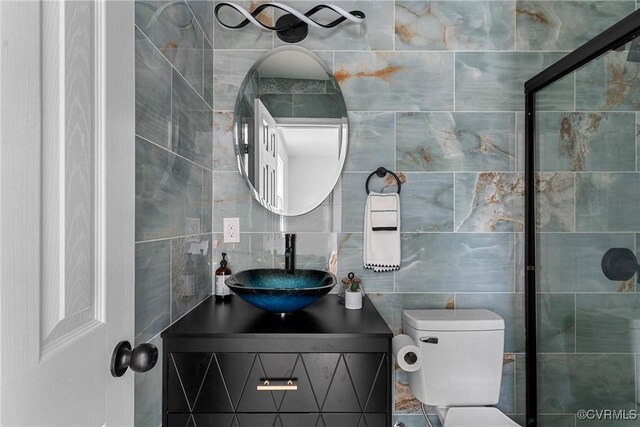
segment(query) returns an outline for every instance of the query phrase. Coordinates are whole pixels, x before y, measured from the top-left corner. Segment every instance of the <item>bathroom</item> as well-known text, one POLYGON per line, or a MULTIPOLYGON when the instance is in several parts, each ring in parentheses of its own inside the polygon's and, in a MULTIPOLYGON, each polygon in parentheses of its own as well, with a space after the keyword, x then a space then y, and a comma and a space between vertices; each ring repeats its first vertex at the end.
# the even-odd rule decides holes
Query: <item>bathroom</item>
MULTIPOLYGON (((163 355, 163 333, 208 301, 223 254, 231 271, 286 267, 287 235, 295 235, 295 268, 332 271, 339 282, 331 293, 344 291, 341 281, 352 271, 360 279, 368 299, 394 335, 403 333, 403 310, 488 309, 505 320, 499 400, 494 406, 521 426, 634 426, 640 387, 640 349, 634 347, 632 322, 640 317, 637 276, 609 279, 601 269, 602 256, 612 247, 639 252, 640 59, 632 60, 630 37, 590 58, 561 76, 543 76, 527 89, 538 101, 526 118, 525 82, 635 12, 624 28, 607 34, 609 45, 626 33, 638 35, 640 0, 364 0, 331 2, 345 11, 361 11, 363 22, 343 22, 332 28, 309 28, 305 39, 288 44, 274 32, 250 24, 234 31, 217 22, 236 24, 243 19, 238 11, 215 0, 15 2, 0 0, 0 85, 3 100, 0 115, 0 232, 1 322, 0 341, 0 425, 163 425, 163 359, 148 371, 112 377, 108 369, 117 341, 152 345, 163 355), (281 215, 260 204, 238 170, 236 105, 247 73, 270 51, 295 45, 313 52, 339 86, 348 117, 347 150, 328 195, 303 214, 281 215), (392 193, 400 189, 400 268, 381 273, 363 267, 365 182, 373 192, 392 193), (90 231, 90 224, 73 222, 61 195, 95 196, 65 165, 102 158, 110 161, 102 194, 107 203, 103 228, 90 231), (74 89, 75 76, 104 76, 103 108, 77 132, 65 120, 82 115, 83 102, 95 109, 93 99, 74 89), (118 150, 106 148, 83 154, 82 131, 104 133, 107 141, 121 140, 118 150), (86 363, 66 376, 58 397, 52 368, 69 364, 86 363), (93 43, 107 47, 95 63, 73 52, 93 43), (77 386, 77 372, 92 374, 92 385, 77 386), (583 411, 625 411, 619 419, 583 411), (396 174, 400 187, 392 175, 371 176, 381 166, 396 174), (39 100, 41 114, 33 115, 27 100, 39 100), (537 371, 527 366, 527 356, 537 358, 537 371), (62 239, 88 231, 89 239, 62 239), (34 396, 31 404, 11 394, 34 396), (535 181, 524 176, 527 168, 536 172, 535 181), (8 286, 19 280, 29 286, 8 286)), ((422 403, 413 396, 408 373, 393 364, 388 385, 393 426, 426 427, 422 403)), ((284 11, 266 6, 256 19, 272 27, 284 11)), ((321 3, 299 0, 284 3, 302 14, 321 3)), ((337 12, 324 8, 311 17, 324 24, 336 20, 337 12)), ((435 407, 424 406, 432 426, 442 425, 435 407)), ((269 2, 232 2, 250 12, 269 2)), ((180 425, 202 425, 193 418, 180 425)), ((352 424, 373 427, 369 420, 352 424)))

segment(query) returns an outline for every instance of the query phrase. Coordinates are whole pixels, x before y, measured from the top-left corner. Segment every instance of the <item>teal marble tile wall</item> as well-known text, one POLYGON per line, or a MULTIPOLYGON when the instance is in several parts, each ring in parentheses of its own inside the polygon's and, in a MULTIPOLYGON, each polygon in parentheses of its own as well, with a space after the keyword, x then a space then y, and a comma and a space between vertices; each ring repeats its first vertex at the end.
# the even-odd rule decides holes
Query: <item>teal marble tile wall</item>
MULTIPOLYGON (((638 353, 638 320, 640 316, 640 301, 637 297, 637 276, 628 280, 610 281, 602 273, 600 263, 603 255, 610 247, 627 248, 638 253, 640 170, 638 166, 638 76, 640 65, 626 61, 626 52, 609 52, 558 82, 557 88, 548 88, 543 92, 554 92, 565 80, 575 84, 574 106, 566 111, 545 111, 545 105, 538 111, 536 133, 541 147, 536 160, 539 169, 538 192, 551 188, 538 198, 537 274, 538 300, 538 374, 540 411, 559 425, 573 422, 576 426, 595 425, 636 425, 637 421, 576 420, 573 415, 580 409, 637 409, 637 387, 640 382, 636 366, 638 353)), ((555 25, 553 20, 580 6, 580 2, 523 2, 527 13, 519 19, 535 19, 529 13, 534 10, 550 19, 546 24, 555 25)), ((604 18, 619 9, 631 10, 636 6, 613 1, 603 5, 595 1, 584 13, 604 18)), ((540 49, 547 43, 572 45, 583 39, 554 36, 553 40, 531 37, 528 42, 541 41, 540 49)), ((516 408, 521 411, 524 404, 523 387, 516 387, 516 408)), ((522 382, 525 361, 517 358, 516 383, 522 382)))
MULTIPOLYGON (((502 314, 507 324, 502 391, 498 407, 523 425, 524 421, 524 350, 523 259, 524 193, 523 82, 638 7, 634 0, 567 0, 533 1, 507 0, 336 0, 336 4, 348 10, 361 9, 367 16, 366 26, 345 25, 329 31, 310 30, 308 38, 300 44, 318 54, 334 72, 344 94, 350 121, 350 144, 342 177, 331 196, 317 209, 303 216, 283 218, 268 212, 251 198, 237 173, 232 148, 232 111, 240 84, 251 65, 268 50, 283 44, 272 34, 252 28, 230 32, 214 24, 213 103, 213 229, 215 242, 227 215, 241 218, 241 243, 214 247, 213 260, 222 249, 229 253, 232 270, 263 266, 283 266, 283 232, 299 233, 298 263, 307 267, 334 268, 341 277, 352 271, 362 277, 366 290, 394 332, 401 332, 403 308, 487 308, 502 314), (379 165, 396 170, 402 181, 402 269, 396 273, 378 274, 362 269, 362 237, 365 178, 379 165)), ((636 226, 636 196, 625 200, 623 188, 637 183, 623 174, 636 171, 640 126, 633 112, 639 95, 631 89, 617 93, 603 88, 607 68, 616 70, 619 85, 636 85, 637 72, 624 67, 620 56, 605 66, 587 68, 574 79, 559 82, 539 97, 541 134, 545 142, 537 184, 540 245, 550 250, 542 260, 539 326, 542 352, 555 356, 544 362, 564 373, 605 367, 606 357, 575 355, 584 346, 601 349, 608 341, 582 341, 583 331, 594 329, 602 316, 587 312, 586 303, 606 305, 606 300, 577 300, 576 291, 597 294, 636 289, 629 283, 609 283, 598 274, 599 256, 610 246, 635 248, 635 236, 623 232, 636 226), (586 190, 586 184, 602 190, 597 196, 586 190), (569 368, 572 363, 580 363, 580 369, 569 368), (610 216, 616 208, 623 213, 610 216)), ((396 372, 395 419, 410 427, 426 426, 417 401, 411 395, 404 373, 396 372)), ((541 417, 541 426, 575 426, 574 405, 594 397, 574 386, 562 410, 541 417)), ((612 362, 622 370, 610 382, 623 381, 619 399, 626 400, 635 384, 628 356, 612 362)), ((374 178, 369 186, 375 191, 395 191, 394 180, 374 178)), ((274 102, 290 111, 293 105, 273 91, 274 102)), ((306 0, 286 3, 305 11, 313 5, 306 0)), ((271 24, 281 13, 269 11, 259 18, 271 24)), ((580 387, 596 387, 599 380, 580 378, 580 387)), ((614 315, 606 324, 621 325, 624 321, 614 315)), ((250 10, 262 2, 241 1, 250 10)), ((433 426, 440 425, 434 412, 429 409, 433 426)), ((226 19, 239 19, 229 10, 224 11, 226 19)), ((332 15, 324 11, 320 18, 329 21, 332 15)), ((628 305, 620 308, 629 318, 628 305)))
MULTIPOLYGON (((498 407, 522 424, 524 411, 523 205, 523 82, 639 6, 635 0, 573 0, 527 1, 515 0, 335 0, 345 10, 362 9, 367 16, 366 26, 347 24, 328 31, 313 30, 301 45, 316 52, 336 75, 349 110, 350 144, 344 171, 334 192, 312 213, 287 219, 265 211, 250 195, 238 174, 232 146, 232 111, 240 84, 251 65, 268 50, 283 44, 272 34, 249 26, 241 31, 227 31, 212 21, 213 1, 136 1, 136 276, 136 340, 158 340, 157 333, 197 304, 209 291, 211 270, 225 250, 232 270, 283 266, 283 232, 298 232, 298 264, 310 268, 332 268, 342 276, 354 270, 394 332, 401 332, 403 308, 488 308, 502 314, 507 324, 502 390, 498 407), (365 177, 379 165, 397 170, 402 180, 403 268, 396 273, 380 274, 362 270, 362 221, 365 177), (240 217, 241 243, 222 244, 222 218, 240 217), (194 269, 193 293, 185 284, 189 257, 194 269)), ((559 82, 539 98, 541 131, 545 145, 537 184, 540 248, 548 248, 541 260, 539 328, 544 375, 541 426, 575 425, 574 411, 598 398, 611 399, 611 406, 625 408, 635 401, 635 356, 626 339, 635 301, 621 296, 636 291, 634 282, 612 283, 598 275, 599 256, 611 246, 637 248, 639 197, 624 190, 640 184, 636 175, 640 129, 638 70, 625 64, 621 53, 581 70, 574 78, 559 82), (553 375, 577 375, 573 386, 553 375), (607 378, 579 376, 581 372, 603 372, 607 378), (597 340, 591 332, 615 331, 597 340), (617 347, 611 359, 605 347, 617 347)), ((136 425, 159 425, 158 376, 136 382, 136 425)), ((396 373, 395 418, 410 427, 427 425, 401 371, 396 373)), ((372 179, 371 188, 376 191, 394 191, 394 180, 372 179)), ((258 18, 271 25, 281 13, 268 10, 258 18)), ((305 11, 312 3, 298 0, 286 3, 305 11)), ((229 8, 220 12, 228 21, 239 19, 229 8)), ((239 1, 251 10, 262 2, 239 1)), ((316 16, 328 22, 333 16, 324 11, 316 16)), ((440 424, 430 408, 432 425, 440 424)))
MULTIPOLYGON (((214 138, 219 134, 219 126, 227 126, 223 116, 213 121, 213 3, 206 1, 136 1, 136 143, 135 312, 135 343, 150 342, 162 349, 160 332, 202 301, 211 292, 212 256, 216 244, 212 233, 213 203, 214 138)), ((161 424, 161 404, 162 368, 160 363, 145 375, 135 376, 135 425, 156 427, 161 424)))

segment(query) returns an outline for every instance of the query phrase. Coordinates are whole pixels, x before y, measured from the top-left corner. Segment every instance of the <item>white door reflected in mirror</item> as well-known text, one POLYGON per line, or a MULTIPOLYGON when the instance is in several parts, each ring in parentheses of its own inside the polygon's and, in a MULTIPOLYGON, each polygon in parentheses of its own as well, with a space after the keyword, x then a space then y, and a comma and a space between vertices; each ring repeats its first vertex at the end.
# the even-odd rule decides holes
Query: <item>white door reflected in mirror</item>
POLYGON ((307 213, 321 204, 332 191, 340 175, 345 160, 348 140, 348 122, 346 108, 337 82, 325 64, 314 54, 302 48, 289 46, 273 50, 258 61, 247 74, 238 95, 234 117, 235 145, 240 172, 246 180, 253 195, 265 208, 283 215, 292 216, 307 213))

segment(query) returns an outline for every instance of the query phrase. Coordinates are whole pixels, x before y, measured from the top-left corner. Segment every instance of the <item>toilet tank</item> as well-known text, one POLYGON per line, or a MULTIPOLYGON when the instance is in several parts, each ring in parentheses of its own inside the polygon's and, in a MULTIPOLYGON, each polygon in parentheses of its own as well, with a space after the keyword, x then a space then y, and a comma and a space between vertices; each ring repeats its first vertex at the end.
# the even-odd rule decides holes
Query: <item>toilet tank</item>
POLYGON ((423 361, 422 368, 408 377, 412 392, 416 398, 427 405, 440 406, 470 406, 493 405, 498 403, 501 383, 504 345, 504 320, 497 314, 485 309, 457 309, 453 310, 404 310, 403 315, 404 333, 412 337, 423 353, 423 361))

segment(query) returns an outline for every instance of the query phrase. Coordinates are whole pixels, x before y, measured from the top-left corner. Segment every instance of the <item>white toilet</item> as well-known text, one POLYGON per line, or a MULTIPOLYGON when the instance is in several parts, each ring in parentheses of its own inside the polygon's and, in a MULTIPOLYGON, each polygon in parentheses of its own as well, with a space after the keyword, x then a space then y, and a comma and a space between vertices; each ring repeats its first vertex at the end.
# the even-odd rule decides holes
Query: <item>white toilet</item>
POLYGON ((404 310, 403 315, 404 333, 410 336, 421 349, 423 354, 422 369, 409 375, 410 387, 414 396, 423 403, 437 408, 437 414, 443 427, 518 427, 520 426, 496 408, 488 406, 498 404, 502 374, 504 342, 504 320, 498 315, 488 310, 480 309, 426 310, 404 310))

